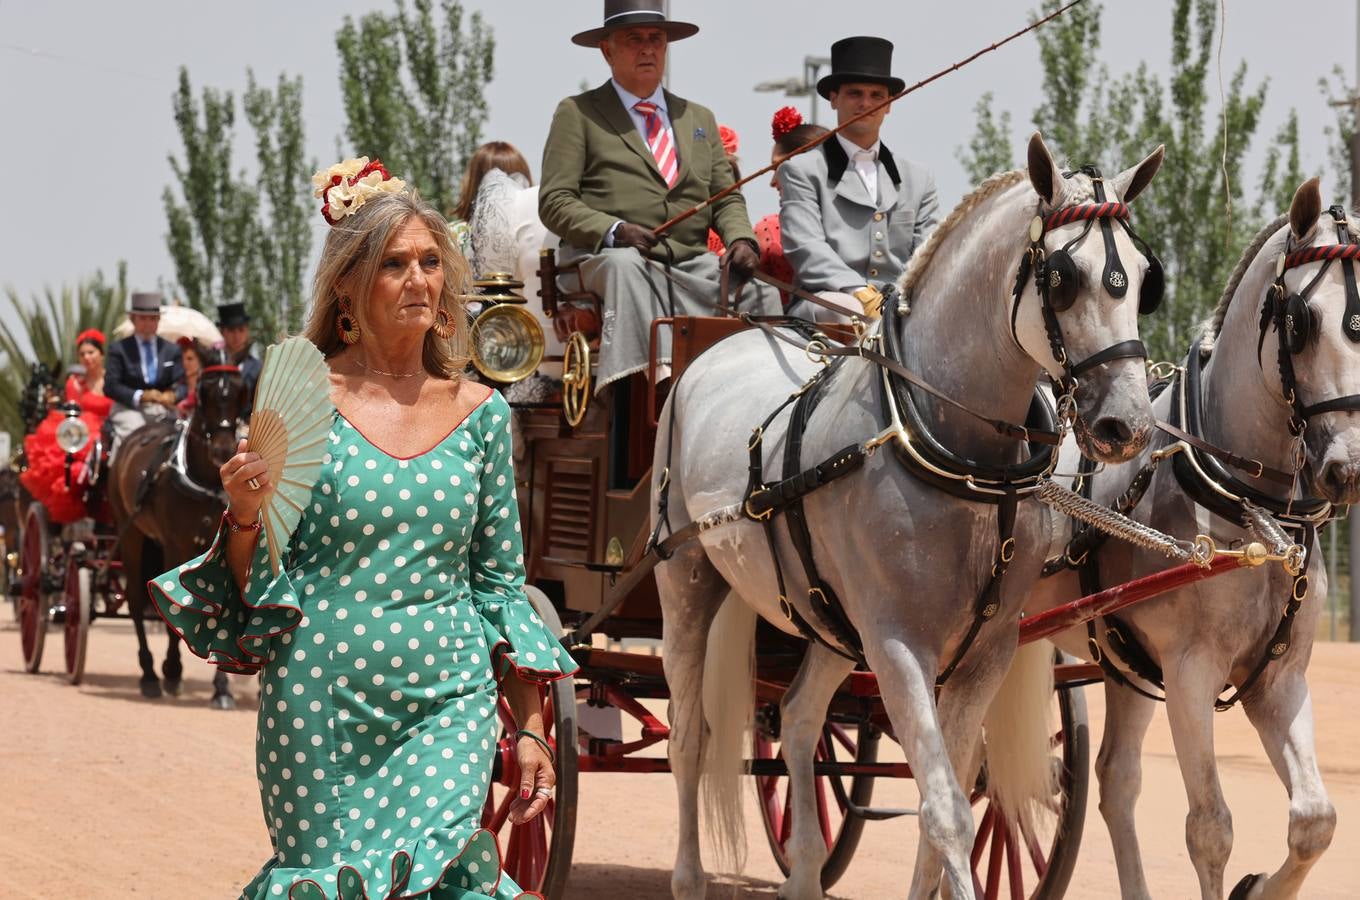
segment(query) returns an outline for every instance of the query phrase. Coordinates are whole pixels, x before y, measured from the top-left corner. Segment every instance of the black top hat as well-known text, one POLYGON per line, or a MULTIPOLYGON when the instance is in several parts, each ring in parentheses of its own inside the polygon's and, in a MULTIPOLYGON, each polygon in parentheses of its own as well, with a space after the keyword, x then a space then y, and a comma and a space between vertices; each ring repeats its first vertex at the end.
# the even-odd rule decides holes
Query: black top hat
POLYGON ((822 97, 828 99, 831 91, 836 90, 844 83, 868 83, 885 85, 893 96, 905 88, 905 81, 890 74, 893 43, 883 38, 865 36, 843 38, 831 46, 832 71, 818 81, 817 90, 822 97))
POLYGON ((579 46, 595 47, 612 32, 624 28, 642 26, 660 28, 665 32, 669 41, 677 41, 698 33, 698 26, 689 23, 667 20, 662 0, 605 0, 603 26, 575 34, 571 41, 579 46))
POLYGON ((236 303, 221 304, 217 307, 218 313, 218 322, 216 323, 219 328, 227 328, 243 326, 249 324, 250 319, 246 311, 244 303, 236 303))

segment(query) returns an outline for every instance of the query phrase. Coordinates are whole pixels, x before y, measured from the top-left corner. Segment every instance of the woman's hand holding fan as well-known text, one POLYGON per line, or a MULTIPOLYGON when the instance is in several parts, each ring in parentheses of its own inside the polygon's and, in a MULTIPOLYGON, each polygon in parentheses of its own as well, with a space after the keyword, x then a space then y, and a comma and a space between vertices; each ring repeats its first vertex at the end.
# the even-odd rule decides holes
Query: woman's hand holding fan
POLYGON ((278 575, 284 554, 306 506, 322 464, 332 420, 327 366, 320 351, 306 338, 294 337, 266 349, 254 400, 248 444, 263 465, 263 474, 259 476, 260 514, 273 572, 278 575))

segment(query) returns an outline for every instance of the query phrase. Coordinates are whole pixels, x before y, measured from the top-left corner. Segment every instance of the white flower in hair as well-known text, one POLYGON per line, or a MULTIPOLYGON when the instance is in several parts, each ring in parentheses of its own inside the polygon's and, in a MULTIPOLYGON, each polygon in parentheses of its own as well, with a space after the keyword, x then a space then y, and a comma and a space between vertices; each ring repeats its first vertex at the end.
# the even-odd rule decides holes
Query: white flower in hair
POLYGON ((390 176, 379 160, 369 161, 368 156, 346 160, 314 174, 312 180, 315 196, 323 200, 322 213, 327 222, 332 225, 357 211, 367 201, 382 194, 403 192, 406 188, 405 181, 390 176))

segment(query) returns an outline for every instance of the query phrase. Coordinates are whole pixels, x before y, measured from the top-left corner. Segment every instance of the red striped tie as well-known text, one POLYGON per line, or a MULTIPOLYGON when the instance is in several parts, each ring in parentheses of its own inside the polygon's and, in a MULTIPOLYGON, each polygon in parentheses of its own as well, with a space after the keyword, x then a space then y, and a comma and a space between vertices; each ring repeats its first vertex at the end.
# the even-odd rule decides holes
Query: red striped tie
POLYGON ((645 116, 646 142, 657 163, 658 168, 669 187, 673 187, 678 177, 678 161, 669 131, 664 127, 656 105, 648 101, 639 101, 633 108, 645 116))

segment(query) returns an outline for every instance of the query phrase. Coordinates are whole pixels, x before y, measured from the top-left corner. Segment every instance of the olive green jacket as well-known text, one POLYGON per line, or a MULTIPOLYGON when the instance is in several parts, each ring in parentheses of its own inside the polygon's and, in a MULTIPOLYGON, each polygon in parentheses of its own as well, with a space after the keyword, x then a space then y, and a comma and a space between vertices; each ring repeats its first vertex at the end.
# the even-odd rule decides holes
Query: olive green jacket
MULTIPOLYGON (((555 113, 544 150, 539 208, 541 222, 567 245, 598 252, 609 229, 619 220, 654 228, 734 183, 733 173, 722 149, 717 122, 709 109, 666 92, 665 97, 677 147, 679 173, 675 185, 668 189, 653 158, 612 84, 608 81, 596 89, 562 100, 555 113)), ((728 246, 740 238, 756 242, 742 194, 738 190, 669 230, 669 242, 677 262, 705 253, 710 226, 728 246)), ((651 254, 658 259, 667 258, 660 244, 651 254)))

